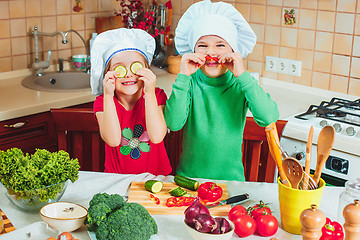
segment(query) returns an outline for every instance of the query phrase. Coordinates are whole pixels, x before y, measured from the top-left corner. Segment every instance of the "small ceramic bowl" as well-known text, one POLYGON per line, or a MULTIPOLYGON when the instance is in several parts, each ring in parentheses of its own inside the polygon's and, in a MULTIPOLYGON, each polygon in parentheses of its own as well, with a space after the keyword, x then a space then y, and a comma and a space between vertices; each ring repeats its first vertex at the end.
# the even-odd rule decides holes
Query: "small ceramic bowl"
POLYGON ((231 226, 232 229, 228 232, 223 234, 218 234, 204 233, 200 232, 193 228, 187 225, 188 224, 184 221, 185 226, 188 232, 192 238, 194 240, 229 240, 232 238, 234 231, 234 227, 232 222, 230 220, 229 222, 231 226))
POLYGON ((87 216, 87 209, 80 205, 74 203, 66 202, 57 202, 51 203, 46 205, 40 209, 40 213, 42 220, 48 224, 52 228, 60 231, 61 232, 71 232, 76 230, 82 226, 87 216))

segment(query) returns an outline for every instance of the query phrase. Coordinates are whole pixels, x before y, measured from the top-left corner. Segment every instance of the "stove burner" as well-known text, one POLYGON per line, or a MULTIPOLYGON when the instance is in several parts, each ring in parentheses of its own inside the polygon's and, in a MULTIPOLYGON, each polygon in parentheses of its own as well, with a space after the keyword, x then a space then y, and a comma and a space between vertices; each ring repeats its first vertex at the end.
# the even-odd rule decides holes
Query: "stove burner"
POLYGON ((346 115, 346 113, 334 110, 328 109, 317 109, 316 112, 316 116, 319 117, 345 117, 346 115))

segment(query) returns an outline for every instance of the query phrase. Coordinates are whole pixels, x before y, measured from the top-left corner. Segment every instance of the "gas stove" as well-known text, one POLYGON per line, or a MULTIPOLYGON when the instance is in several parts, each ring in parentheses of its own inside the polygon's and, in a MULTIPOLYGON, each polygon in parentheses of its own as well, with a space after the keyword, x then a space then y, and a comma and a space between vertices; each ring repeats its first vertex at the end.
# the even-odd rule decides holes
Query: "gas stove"
POLYGON ((329 101, 324 101, 317 105, 311 105, 306 112, 294 115, 288 118, 288 122, 285 127, 280 142, 283 149, 291 156, 297 158, 304 166, 305 160, 306 144, 310 128, 312 125, 314 128, 313 143, 311 156, 311 169, 315 170, 316 166, 317 152, 317 141, 319 133, 324 126, 329 125, 333 126, 336 132, 334 145, 332 150, 323 170, 322 176, 327 183, 334 185, 343 186, 346 181, 352 179, 359 177, 360 161, 360 99, 354 101, 338 98, 333 98, 329 101))

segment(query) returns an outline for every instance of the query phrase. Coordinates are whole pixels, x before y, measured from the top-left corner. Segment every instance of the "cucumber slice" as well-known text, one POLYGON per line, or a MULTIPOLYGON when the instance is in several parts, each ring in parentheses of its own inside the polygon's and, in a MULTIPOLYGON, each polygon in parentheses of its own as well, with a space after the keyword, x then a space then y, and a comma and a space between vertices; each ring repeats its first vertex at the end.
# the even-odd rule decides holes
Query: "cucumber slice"
POLYGON ((199 186, 199 182, 197 182, 197 181, 180 175, 176 175, 174 178, 175 183, 180 186, 191 190, 197 190, 199 186))
POLYGON ((169 191, 170 195, 177 197, 183 196, 187 194, 188 194, 186 190, 185 190, 180 187, 177 187, 169 191))
POLYGON ((127 73, 127 69, 124 67, 126 66, 120 65, 116 67, 115 70, 115 71, 119 73, 118 78, 122 78, 125 77, 127 73))
POLYGON ((163 186, 163 182, 156 180, 149 180, 145 182, 145 189, 153 193, 158 193, 162 190, 163 186))
POLYGON ((137 70, 141 69, 142 67, 143 69, 143 65, 139 62, 135 62, 131 64, 130 69, 132 73, 136 74, 137 70))

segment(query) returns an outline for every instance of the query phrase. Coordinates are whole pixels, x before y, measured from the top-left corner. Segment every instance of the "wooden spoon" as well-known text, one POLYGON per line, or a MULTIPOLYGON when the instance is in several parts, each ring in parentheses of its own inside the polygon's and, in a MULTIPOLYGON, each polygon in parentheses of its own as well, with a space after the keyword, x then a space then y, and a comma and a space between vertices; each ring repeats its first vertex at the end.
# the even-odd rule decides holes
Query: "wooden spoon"
POLYGON ((317 163, 313 179, 318 185, 321 176, 322 170, 334 144, 335 136, 335 131, 333 127, 329 125, 327 125, 321 130, 318 137, 317 150, 317 163))
POLYGON ((312 145, 313 133, 314 129, 312 125, 309 132, 309 134, 307 142, 306 151, 305 168, 305 172, 308 173, 304 175, 304 178, 303 183, 304 189, 308 189, 308 183, 309 179, 308 176, 310 173, 311 157, 312 145))
POLYGON ((286 176, 290 182, 293 189, 299 189, 299 184, 303 177, 303 170, 302 166, 300 162, 294 158, 290 157, 286 158, 285 158, 282 163, 286 176))

